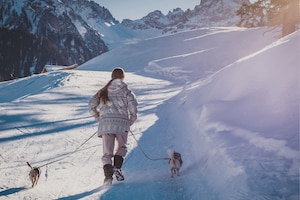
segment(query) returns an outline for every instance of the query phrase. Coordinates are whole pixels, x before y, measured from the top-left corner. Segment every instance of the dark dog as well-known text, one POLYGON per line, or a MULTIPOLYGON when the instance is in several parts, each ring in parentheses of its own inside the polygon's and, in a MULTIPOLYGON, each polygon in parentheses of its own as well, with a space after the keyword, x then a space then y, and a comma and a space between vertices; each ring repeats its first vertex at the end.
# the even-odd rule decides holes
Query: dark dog
POLYGON ((171 173, 171 176, 173 179, 174 175, 180 176, 179 175, 181 174, 179 173, 182 163, 182 161, 180 153, 176 152, 172 150, 168 149, 167 152, 169 156, 170 160, 169 158, 169 165, 171 173))
POLYGON ((32 167, 28 161, 27 164, 31 169, 29 173, 29 177, 32 183, 32 187, 35 187, 33 186, 37 185, 41 172, 39 168, 35 167, 32 167))

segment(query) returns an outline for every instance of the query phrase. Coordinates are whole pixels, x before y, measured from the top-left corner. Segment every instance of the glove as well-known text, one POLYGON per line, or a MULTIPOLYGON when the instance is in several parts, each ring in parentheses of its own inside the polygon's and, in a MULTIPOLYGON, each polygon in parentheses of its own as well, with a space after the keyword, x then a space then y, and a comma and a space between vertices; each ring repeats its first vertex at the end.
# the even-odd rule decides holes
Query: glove
POLYGON ((99 122, 99 112, 95 113, 93 116, 97 122, 98 120, 99 122))
POLYGON ((134 116, 131 115, 129 120, 130 122, 130 126, 134 123, 137 118, 138 117, 134 116))

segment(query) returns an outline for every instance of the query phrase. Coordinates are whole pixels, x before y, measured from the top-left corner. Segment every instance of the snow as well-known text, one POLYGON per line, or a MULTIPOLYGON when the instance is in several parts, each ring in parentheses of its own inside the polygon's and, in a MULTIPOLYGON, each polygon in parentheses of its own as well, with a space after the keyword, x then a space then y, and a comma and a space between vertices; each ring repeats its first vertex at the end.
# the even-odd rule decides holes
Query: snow
POLYGON ((82 25, 80 22, 81 21, 75 20, 74 19, 74 24, 76 27, 81 36, 83 36, 87 33, 87 29, 83 26, 82 25))
POLYGON ((89 61, 73 71, 56 71, 7 82, 0 83, 0 199, 172 199, 199 199, 228 200, 244 199, 295 200, 299 199, 299 31, 278 40, 278 29, 266 28, 245 29, 235 28, 214 28, 210 27, 131 42, 127 41, 121 46, 89 61), (103 175, 101 160, 102 143, 96 136, 86 140, 96 132, 97 124, 89 114, 87 105, 91 96, 109 80, 111 69, 116 66, 125 67, 126 75, 125 80, 136 95, 139 102, 139 110, 138 119, 131 130, 137 139, 140 146, 150 158, 166 158, 168 148, 181 152, 183 159, 180 177, 171 178, 167 160, 152 161, 146 158, 138 147, 133 135, 129 134, 128 143, 129 151, 123 167, 125 182, 114 181, 112 187, 102 187, 103 175), (42 172, 38 185, 34 188, 30 188, 29 171, 26 161, 41 167, 42 172))

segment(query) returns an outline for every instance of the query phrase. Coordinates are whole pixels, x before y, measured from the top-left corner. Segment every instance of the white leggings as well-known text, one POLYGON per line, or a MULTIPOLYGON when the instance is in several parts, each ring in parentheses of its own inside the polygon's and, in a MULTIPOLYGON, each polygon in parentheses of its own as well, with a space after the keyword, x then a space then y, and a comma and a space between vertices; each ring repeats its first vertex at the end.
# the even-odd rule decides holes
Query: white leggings
POLYGON ((112 164, 112 159, 114 155, 115 140, 116 138, 117 143, 118 143, 115 155, 119 155, 123 157, 127 154, 127 138, 128 134, 123 135, 117 134, 104 134, 102 135, 103 147, 103 153, 102 160, 103 166, 107 164, 112 164))

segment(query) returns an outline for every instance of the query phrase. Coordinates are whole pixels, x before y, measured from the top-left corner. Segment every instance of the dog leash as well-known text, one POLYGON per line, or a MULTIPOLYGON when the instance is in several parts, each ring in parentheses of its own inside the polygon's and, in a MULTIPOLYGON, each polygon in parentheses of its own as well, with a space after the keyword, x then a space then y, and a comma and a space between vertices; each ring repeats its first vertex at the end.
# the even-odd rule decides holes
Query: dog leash
POLYGON ((96 135, 98 131, 97 131, 94 133, 79 146, 73 151, 64 155, 60 155, 63 156, 62 158, 54 160, 38 167, 39 168, 46 166, 50 164, 53 164, 54 163, 62 160, 65 159, 76 152, 85 144, 95 135, 96 135))
POLYGON ((129 131, 133 137, 137 144, 137 145, 143 154, 146 158, 153 161, 164 160, 169 160, 169 158, 152 158, 147 155, 139 143, 135 136, 131 130, 129 130, 129 131))

